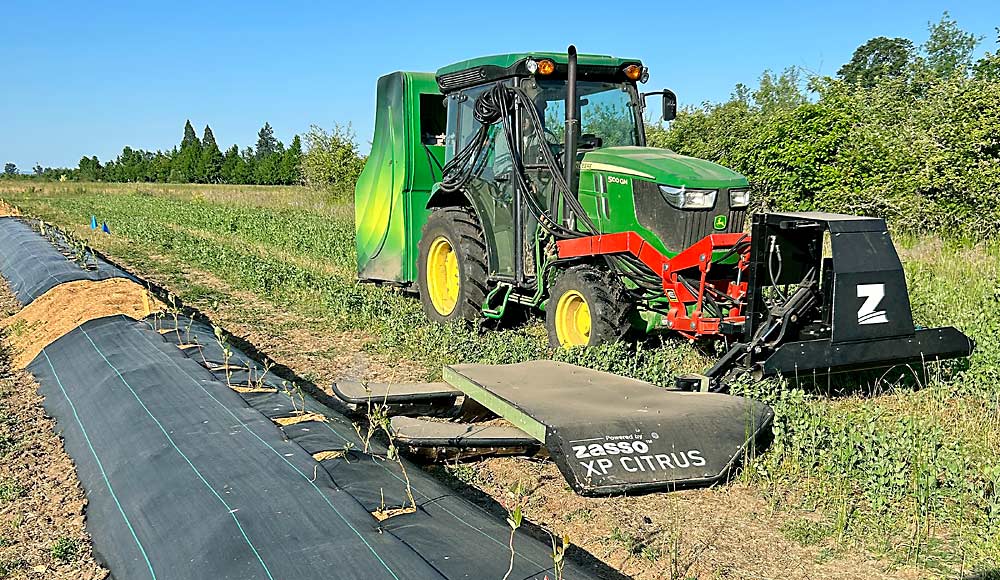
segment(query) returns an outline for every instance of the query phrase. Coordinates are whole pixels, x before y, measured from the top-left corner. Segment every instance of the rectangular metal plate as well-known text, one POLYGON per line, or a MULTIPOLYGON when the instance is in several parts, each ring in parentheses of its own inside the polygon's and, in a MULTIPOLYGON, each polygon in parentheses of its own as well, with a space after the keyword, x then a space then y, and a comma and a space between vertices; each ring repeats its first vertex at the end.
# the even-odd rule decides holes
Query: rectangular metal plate
POLYGON ((543 429, 544 443, 568 482, 580 494, 601 494, 668 489, 685 485, 712 483, 727 476, 733 464, 751 451, 756 438, 770 425, 773 414, 770 408, 756 401, 722 394, 672 391, 641 381, 550 360, 543 360, 507 365, 453 365, 445 368, 445 379, 485 406, 518 425, 527 424, 532 435, 543 429))

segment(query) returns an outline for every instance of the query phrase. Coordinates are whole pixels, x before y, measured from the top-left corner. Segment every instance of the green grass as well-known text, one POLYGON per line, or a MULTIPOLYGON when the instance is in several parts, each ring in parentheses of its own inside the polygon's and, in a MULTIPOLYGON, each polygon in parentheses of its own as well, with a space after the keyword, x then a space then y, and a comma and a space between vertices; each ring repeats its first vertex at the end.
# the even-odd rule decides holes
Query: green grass
POLYGON ((7 503, 23 497, 27 495, 27 489, 16 481, 10 480, 7 480, 0 482, 0 507, 7 503))
POLYGON ((0 458, 4 458, 15 449, 17 444, 17 440, 11 436, 0 433, 0 458))
POLYGON ((580 508, 563 515, 563 519, 567 522, 580 522, 585 523, 591 521, 594 517, 592 511, 586 508, 580 508))
POLYGON ((61 537, 56 540, 50 547, 50 554, 53 559, 64 563, 73 561, 79 554, 81 547, 81 543, 77 538, 61 537))
POLYGON ((796 518, 786 522, 782 527, 781 531, 785 537, 794 541, 803 546, 809 546, 816 545, 833 535, 834 530, 827 522, 818 522, 803 518, 796 518))
MULTIPOLYGON (((857 377, 829 384, 804 381, 745 383, 738 390, 773 405, 776 413, 775 444, 744 471, 743 478, 769 497, 777 509, 810 509, 822 514, 819 522, 795 524, 782 532, 801 543, 832 542, 838 549, 856 547, 945 574, 961 569, 997 570, 1000 555, 1000 290, 1000 243, 970 247, 896 235, 906 269, 915 321, 926 326, 953 324, 977 340, 977 350, 970 359, 897 372, 875 382, 868 376, 860 389, 857 377)), ((363 331, 375 337, 375 351, 423 363, 429 379, 438 375, 441 365, 456 362, 506 363, 549 357, 668 385, 675 374, 703 369, 712 359, 684 341, 665 337, 634 345, 612 345, 576 351, 550 351, 539 321, 484 332, 459 325, 439 326, 427 322, 417 301, 395 289, 355 283, 352 208, 327 201, 295 205, 292 194, 278 188, 272 196, 262 190, 229 198, 214 189, 206 196, 191 188, 78 185, 7 193, 3 197, 27 212, 91 237, 92 243, 145 273, 166 281, 184 301, 203 305, 228 299, 215 288, 186 280, 185 267, 209 272, 233 288, 259 296, 318 329, 363 331), (87 225, 92 214, 109 223, 113 236, 91 234, 87 225)), ((473 474, 455 473, 461 480, 473 474)))

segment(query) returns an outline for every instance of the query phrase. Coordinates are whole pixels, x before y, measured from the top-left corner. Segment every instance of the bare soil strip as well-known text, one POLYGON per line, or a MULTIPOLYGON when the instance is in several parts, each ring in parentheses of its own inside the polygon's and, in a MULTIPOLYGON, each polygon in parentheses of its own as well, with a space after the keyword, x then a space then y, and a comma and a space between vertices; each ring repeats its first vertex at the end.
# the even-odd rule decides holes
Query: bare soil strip
MULTIPOLYGON (((85 497, 77 479, 74 466, 54 431, 54 423, 44 415, 36 384, 26 372, 14 368, 5 346, 0 348, 0 578, 15 580, 102 580, 109 575, 93 558, 89 538, 84 529, 85 497)), ((0 281, 0 320, 5 320, 20 307, 4 282, 0 281)))

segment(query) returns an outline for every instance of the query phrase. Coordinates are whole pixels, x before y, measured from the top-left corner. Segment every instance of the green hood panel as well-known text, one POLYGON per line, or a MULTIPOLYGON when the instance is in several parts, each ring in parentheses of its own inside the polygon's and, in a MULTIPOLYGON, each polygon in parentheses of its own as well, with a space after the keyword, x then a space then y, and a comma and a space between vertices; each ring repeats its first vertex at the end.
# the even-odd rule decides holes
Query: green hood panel
POLYGON ((622 146, 604 148, 586 153, 583 159, 581 170, 588 170, 629 175, 659 183, 692 188, 731 188, 748 186, 748 181, 744 176, 723 166, 707 161, 677 154, 665 149, 645 147, 622 146))

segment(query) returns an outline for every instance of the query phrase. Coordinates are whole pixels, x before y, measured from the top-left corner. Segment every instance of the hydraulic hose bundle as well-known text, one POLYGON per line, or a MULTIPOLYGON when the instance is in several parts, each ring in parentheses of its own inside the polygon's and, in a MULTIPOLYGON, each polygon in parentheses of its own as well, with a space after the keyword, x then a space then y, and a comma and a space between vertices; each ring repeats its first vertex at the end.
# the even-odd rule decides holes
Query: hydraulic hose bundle
MULTIPOLYGON (((538 203, 531 191, 531 187, 525 175, 523 161, 515 139, 515 104, 530 103, 530 99, 519 90, 499 82, 481 93, 474 104, 473 116, 481 125, 465 147, 460 151, 444 166, 441 188, 446 191, 457 191, 463 189, 472 178, 480 175, 487 164, 495 125, 500 124, 503 128, 513 166, 512 174, 517 190, 529 211, 545 231, 560 239, 579 237, 580 233, 559 225, 538 203)), ((548 154, 546 161, 555 176, 561 177, 550 151, 543 147, 548 154)), ((541 122, 536 113, 531 121, 536 130, 541 130, 541 122)), ((525 108, 534 112, 534 106, 525 108)), ((590 222, 592 232, 596 230, 590 222)))
POLYGON ((484 168, 488 155, 492 126, 502 119, 505 112, 512 113, 513 102, 506 93, 506 87, 499 83, 480 94, 474 105, 473 116, 481 125, 468 144, 459 151, 444 166, 442 172, 441 188, 446 191, 457 191, 463 188, 471 178, 478 176, 484 168))
MULTIPOLYGON (((520 89, 499 82, 481 93, 474 104, 473 117, 482 124, 469 141, 444 167, 441 188, 446 191, 458 191, 464 188, 472 178, 479 176, 487 165, 495 125, 500 124, 503 128, 513 167, 512 176, 519 196, 542 229, 557 239, 568 239, 599 233, 598 229, 583 209, 562 172, 560 165, 549 147, 541 146, 540 151, 553 179, 556 190, 560 192, 581 231, 568 228, 560 224, 558 219, 540 206, 525 172, 520 149, 516 141, 515 109, 519 105, 524 112, 533 130, 539 135, 544 134, 544 126, 531 99, 520 89)), ((631 280, 648 299, 663 296, 662 281, 641 262, 632 256, 605 256, 609 266, 631 280)))

